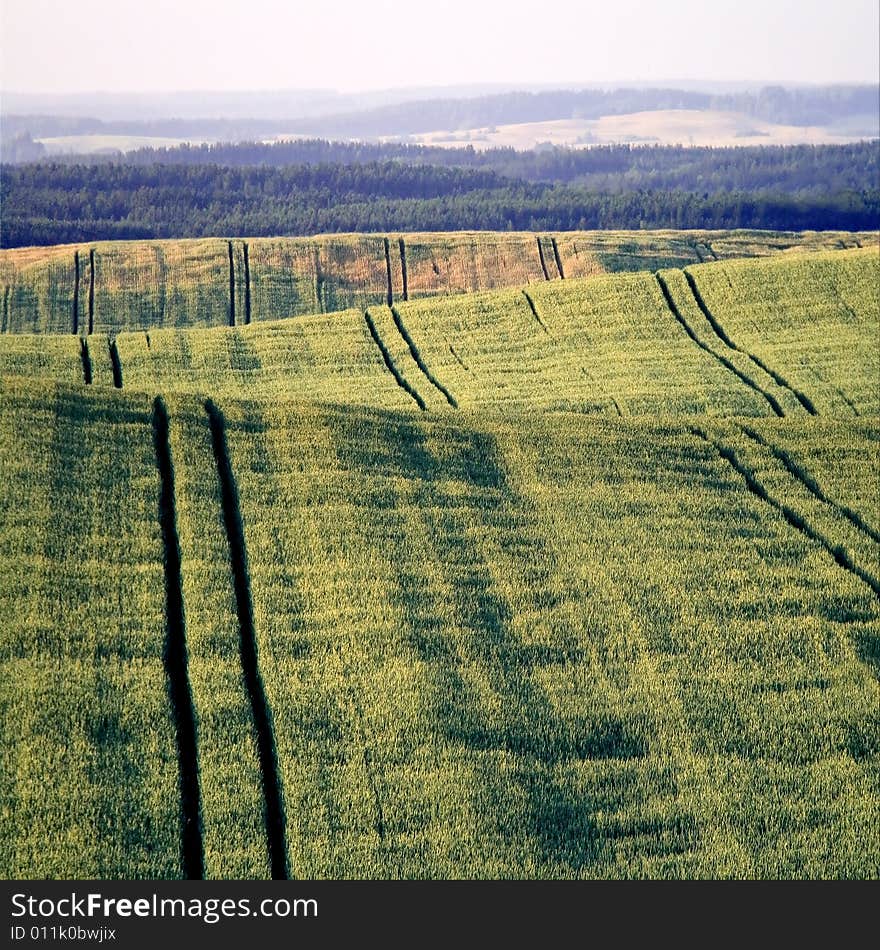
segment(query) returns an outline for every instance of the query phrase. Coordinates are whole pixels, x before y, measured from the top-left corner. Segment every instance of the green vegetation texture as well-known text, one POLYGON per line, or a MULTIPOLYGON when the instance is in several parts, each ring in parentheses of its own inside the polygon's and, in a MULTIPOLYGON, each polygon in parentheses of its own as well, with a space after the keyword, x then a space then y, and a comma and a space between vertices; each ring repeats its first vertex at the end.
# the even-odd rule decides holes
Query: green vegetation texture
POLYGON ((551 241, 555 241, 564 276, 571 278, 611 272, 688 266, 706 260, 877 245, 877 232, 658 231, 646 232, 607 231, 603 232, 568 232, 556 236, 515 233, 469 232, 281 238, 123 241, 0 250, 0 333, 113 333, 139 329, 223 326, 357 308, 418 297, 515 287, 546 279, 559 279, 551 241))
POLYGON ((669 261, 657 272, 569 275, 561 236, 531 236, 555 277, 477 293, 372 300, 341 312, 215 327, 0 335, 0 712, 4 738, 0 779, 0 874, 6 877, 423 878, 880 878, 880 407, 877 403, 880 259, 874 249, 775 254, 757 260, 669 261))

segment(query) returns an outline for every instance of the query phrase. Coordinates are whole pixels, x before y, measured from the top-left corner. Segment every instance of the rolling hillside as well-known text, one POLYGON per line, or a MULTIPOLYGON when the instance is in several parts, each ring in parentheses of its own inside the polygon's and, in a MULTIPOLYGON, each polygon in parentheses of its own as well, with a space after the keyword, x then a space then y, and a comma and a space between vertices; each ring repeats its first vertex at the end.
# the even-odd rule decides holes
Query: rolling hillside
POLYGON ((3 252, 4 330, 0 337, 0 707, 6 742, 0 762, 0 875, 8 877, 381 878, 880 878, 880 519, 879 258, 876 247, 830 249, 877 236, 691 234, 658 235, 403 236, 257 242, 163 242, 3 252))
POLYGON ((0 337, 0 373, 88 382, 94 385, 234 396, 267 395, 390 408, 462 409, 502 411, 565 410, 639 416, 660 413, 703 413, 726 416, 869 415, 880 413, 880 354, 876 345, 880 256, 871 248, 843 251, 773 255, 761 259, 721 261, 659 271, 597 275, 588 279, 542 280, 523 288, 420 298, 399 303, 230 327, 167 329, 78 336, 11 334, 0 337))
POLYGON ((877 244, 877 233, 822 232, 788 233, 736 231, 718 232, 570 232, 558 235, 474 232, 234 240, 133 241, 0 250, 0 288, 2 292, 1 333, 113 333, 133 329, 235 325, 431 296, 518 286, 546 279, 583 277, 599 273, 677 267, 712 259, 760 256, 784 251, 833 249, 877 244))

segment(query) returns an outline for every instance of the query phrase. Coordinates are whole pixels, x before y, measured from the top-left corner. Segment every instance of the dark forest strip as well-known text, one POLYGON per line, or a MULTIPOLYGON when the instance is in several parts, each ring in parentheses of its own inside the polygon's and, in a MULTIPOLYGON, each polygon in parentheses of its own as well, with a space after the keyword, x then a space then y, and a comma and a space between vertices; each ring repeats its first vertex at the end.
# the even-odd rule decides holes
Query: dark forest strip
POLYGON ((396 326, 407 345, 414 360, 423 374, 428 380, 445 398, 451 407, 458 409, 458 405, 454 396, 436 378, 427 367, 415 343, 409 334, 396 308, 392 307, 391 311, 396 326))
POLYGON ((843 547, 834 545, 816 530, 799 514, 784 504, 771 497, 752 471, 739 459, 734 451, 720 442, 716 442, 698 428, 691 428, 691 432, 714 448, 721 458, 728 462, 745 481, 748 489, 762 501, 783 515, 788 524, 825 549, 839 566, 851 573, 868 586, 879 599, 880 597, 880 582, 853 562, 843 547))
POLYGON ((229 326, 234 328, 236 315, 235 308, 235 274, 234 255, 232 242, 228 240, 229 276, 229 326))
POLYGON ((387 282, 387 304, 390 308, 393 303, 393 295, 392 272, 390 257, 390 245, 388 237, 384 238, 384 251, 386 268, 387 282))
POLYGON ((427 407, 422 397, 408 382, 401 374, 397 368, 389 352, 385 346, 371 317, 369 311, 365 311, 365 320, 370 334, 381 354, 386 367, 392 375, 399 386, 410 396, 415 400, 420 410, 425 411, 427 407))
POLYGON ((560 279, 565 279, 564 271, 559 252, 556 238, 551 236, 551 241, 554 257, 559 275, 560 279))
POLYGON ((815 407, 809 398, 787 382, 781 375, 773 370, 756 356, 736 345, 729 336, 707 306, 700 293, 693 276, 685 269, 684 274, 696 302, 701 311, 708 321, 716 334, 727 346, 747 357, 767 374, 779 385, 789 390, 808 413, 812 415, 818 415, 815 407))
POLYGON ((239 626, 240 658, 256 731, 265 805, 265 823, 272 878, 284 881, 289 878, 282 784, 279 772, 272 714, 260 672, 245 542, 237 486, 229 457, 223 414, 212 401, 207 400, 205 407, 209 420, 214 455, 221 489, 222 512, 229 548, 239 626))
POLYGON ((540 235, 536 239, 539 255, 540 262, 545 281, 550 279, 547 267, 540 235))
POLYGON ((770 451, 784 466, 791 476, 797 480, 821 502, 832 507, 876 543, 880 543, 880 533, 867 524, 858 512, 844 505, 839 504, 827 496, 809 472, 799 465, 787 452, 764 439, 760 434, 746 426, 741 426, 743 432, 748 437, 770 451))
POLYGON ((79 327, 79 297, 80 275, 80 268, 79 251, 74 251, 74 287, 72 305, 72 334, 77 335, 79 327))
POLYGON ((81 359, 84 379, 84 383, 88 385, 92 384, 93 378, 93 370, 87 342, 87 337, 80 337, 81 359))
POLYGON ((160 478, 159 516, 164 550, 166 601, 166 635, 163 657, 174 721, 178 750, 182 829, 182 860, 184 876, 188 879, 204 879, 204 852, 202 836, 201 805, 198 765, 196 717, 189 678, 181 572, 181 556, 177 530, 173 464, 169 439, 169 423, 167 410, 163 398, 157 397, 154 403, 152 417, 155 450, 160 478))
POLYGON ((404 301, 408 301, 408 285, 407 266, 405 244, 404 238, 400 237, 399 240, 399 248, 402 273, 402 297, 404 301))
POLYGON ((666 282, 660 273, 656 273, 655 275, 668 308, 676 320, 683 328, 690 339, 700 348, 715 358, 746 385, 759 394, 766 400, 775 414, 782 418, 785 414, 781 406, 772 394, 765 391, 756 383, 744 374, 733 364, 723 356, 699 340, 680 312, 672 297, 666 282))
POLYGON ((115 338, 108 337, 109 354, 111 363, 112 370, 113 384, 115 388, 120 389, 123 387, 122 367, 115 338))

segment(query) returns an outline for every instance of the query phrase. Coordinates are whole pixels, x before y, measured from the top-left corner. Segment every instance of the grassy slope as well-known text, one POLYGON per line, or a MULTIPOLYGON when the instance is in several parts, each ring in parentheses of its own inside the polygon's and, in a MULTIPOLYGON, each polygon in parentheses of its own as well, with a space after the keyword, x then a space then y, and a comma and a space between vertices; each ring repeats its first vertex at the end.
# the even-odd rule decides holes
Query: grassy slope
MULTIPOLYGON (((293 876, 760 876, 878 876, 880 583, 876 484, 880 455, 869 355, 877 324, 873 251, 753 263, 731 277, 739 291, 725 342, 701 308, 682 271, 665 271, 669 301, 651 274, 544 282, 519 290, 400 305, 235 328, 122 334, 117 339, 125 390, 113 393, 106 340, 90 339, 96 386, 52 385, 6 377, 0 442, 4 614, 16 619, 4 641, 4 712, 28 740, 5 749, 3 874, 179 875, 177 774, 161 659, 163 581, 149 399, 128 389, 167 393, 190 678, 198 732, 205 874, 262 877, 269 873, 258 721, 241 649, 243 616, 251 618, 275 748, 287 862, 293 876), (777 306, 762 309, 765 370, 748 355, 754 343, 734 318, 767 289, 777 306), (69 742, 80 751, 71 784, 46 783, 69 742), (812 331, 785 276, 803 282, 820 322, 812 331), (92 766, 96 757, 131 780, 123 800, 92 766), (34 633, 47 642, 82 651, 47 668, 34 633), (204 396, 215 397, 226 421, 222 445, 209 425, 204 396), (52 853, 23 809, 58 824, 52 853), (123 682, 139 699, 107 721, 123 682), (105 653, 133 644, 138 656, 107 665, 105 653), (801 387, 823 415, 810 417, 791 387, 801 387), (822 359, 822 378, 790 375, 822 359), (69 679, 82 686, 69 716, 69 679), (244 552, 228 531, 240 519, 244 552), (22 674, 45 691, 21 692, 22 674), (220 488, 225 458, 233 494, 220 488), (776 418, 764 392, 792 418, 776 418), (98 826, 95 850, 78 848, 98 826)), ((4 337, 7 371, 75 377, 82 364, 77 340, 4 337)), ((710 264, 689 272, 707 300, 731 264, 710 264)))
POLYGON ((303 398, 397 407, 404 407, 411 401, 386 368, 381 352, 371 337, 363 312, 349 311, 338 314, 308 317, 241 328, 185 331, 154 331, 148 341, 145 334, 122 334, 116 339, 126 388, 247 394, 251 391, 282 396, 293 391, 303 398))
POLYGON ((177 752, 163 666, 164 626, 163 553, 157 518, 159 488, 148 402, 143 396, 110 401, 52 385, 5 380, 0 391, 0 552, 0 607, 3 635, 0 645, 0 709, 2 713, 2 805, 0 809, 0 872, 5 877, 177 877, 181 874, 177 752))
POLYGON ((705 306, 735 346, 755 356, 796 390, 807 394, 819 414, 877 414, 880 410, 880 348, 877 344, 877 310, 880 303, 880 258, 874 248, 855 252, 756 262, 746 269, 737 261, 690 269, 705 306))
MULTIPOLYGON (((559 275, 551 236, 542 236, 543 268, 535 234, 479 232, 429 234, 357 235, 236 240, 217 239, 113 242, 0 251, 1 332, 69 333, 110 332, 157 327, 217 326, 370 306, 387 302, 389 282, 393 300, 487 290, 536 282, 559 275)), ((556 236, 558 257, 565 277, 591 276, 596 273, 680 267, 717 257, 752 257, 792 250, 817 250, 877 243, 877 234, 817 233, 658 231, 654 232, 570 232, 556 236)))
MULTIPOLYGON (((880 636, 880 602, 869 586, 753 491, 715 446, 729 450, 768 491, 834 545, 848 543, 845 529, 732 422, 590 419, 576 413, 539 414, 512 422, 482 414, 428 414, 286 401, 220 400, 243 528, 259 666, 274 723, 290 870, 296 876, 876 876, 880 869, 876 840, 880 689, 870 667, 880 636)), ((266 857, 258 819, 261 791, 237 656, 238 633, 227 574, 229 563, 204 406, 194 399, 169 401, 193 695, 198 715, 207 874, 265 875, 266 857)), ((24 383, 6 403, 29 413, 35 445, 65 420, 102 412, 107 421, 144 413, 142 397, 65 389, 59 394, 24 383)), ((837 420, 838 493, 856 499, 860 472, 876 462, 877 431, 865 422, 837 420)), ((832 422, 773 420, 746 423, 775 444, 796 439, 805 464, 822 455, 832 422)), ((175 832, 174 772, 153 725, 136 718, 124 734, 145 762, 165 762, 166 827, 175 832)), ((113 823, 104 830, 102 873, 176 873, 137 850, 120 855, 113 823)), ((148 574, 125 572, 125 603, 141 602, 131 587, 143 575, 160 629, 138 628, 137 643, 161 641, 159 555, 154 537, 148 574)), ((78 487, 73 515, 100 508, 110 489, 132 506, 132 483, 81 477, 67 465, 78 487)), ((24 536, 44 518, 45 497, 6 477, 3 497, 16 492, 24 536)), ((65 784, 55 791, 68 835, 91 826, 65 784)), ((84 552, 67 541, 52 561, 52 577, 75 574, 84 552)), ((55 864, 32 864, 37 874, 81 870, 81 855, 61 847, 55 864)), ((100 775, 95 810, 119 817, 118 791, 100 775)), ((23 614, 33 595, 12 584, 6 592, 11 615, 23 614)), ((133 557, 125 520, 110 542, 133 557)), ((83 704, 93 703, 91 660, 83 668, 83 704)), ((29 839, 16 819, 10 838, 18 854, 29 839)), ((128 467, 151 465, 149 441, 128 467)), ((121 601, 110 596, 88 602, 98 611, 121 601)), ((47 725, 36 722, 33 742, 45 741, 47 725)), ((67 709, 57 695, 38 707, 67 709)), ((153 658, 154 696, 162 671, 153 658)))
MULTIPOLYGON (((753 261, 704 264, 682 272, 604 275, 588 280, 543 281, 528 288, 416 300, 387 307, 256 324, 245 327, 122 333, 115 340, 124 387, 230 395, 268 394, 396 408, 420 404, 429 409, 563 409, 631 415, 679 412, 734 416, 876 413, 879 367, 875 343, 879 312, 874 288, 880 266, 872 249, 753 261), (692 278, 700 301, 687 282, 692 278)), ((0 369, 7 373, 40 373, 70 380, 83 376, 79 345, 54 336, 0 336, 0 369)), ((87 343, 94 384, 113 384, 107 340, 96 336, 87 343)))
POLYGON ((264 673, 278 731, 292 867, 298 875, 509 876, 876 875, 880 856, 868 843, 877 817, 878 686, 857 655, 853 635, 876 643, 880 613, 874 594, 750 493, 726 462, 679 423, 649 426, 558 416, 509 425, 480 418, 434 421, 373 412, 231 405, 231 455, 238 479, 264 673))

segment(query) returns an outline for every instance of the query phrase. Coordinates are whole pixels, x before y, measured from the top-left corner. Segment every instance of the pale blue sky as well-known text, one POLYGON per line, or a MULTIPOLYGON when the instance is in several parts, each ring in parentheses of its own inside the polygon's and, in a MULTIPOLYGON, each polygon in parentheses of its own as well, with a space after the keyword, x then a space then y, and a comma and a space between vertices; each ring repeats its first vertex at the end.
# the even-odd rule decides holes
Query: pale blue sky
POLYGON ((880 70, 878 0, 553 0, 305 0, 0 0, 0 89, 45 92, 267 89, 319 87, 351 91, 402 86, 481 82, 555 82, 695 79, 835 82, 876 81, 880 70))

